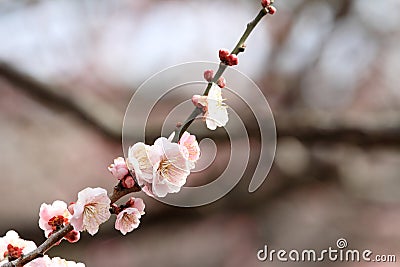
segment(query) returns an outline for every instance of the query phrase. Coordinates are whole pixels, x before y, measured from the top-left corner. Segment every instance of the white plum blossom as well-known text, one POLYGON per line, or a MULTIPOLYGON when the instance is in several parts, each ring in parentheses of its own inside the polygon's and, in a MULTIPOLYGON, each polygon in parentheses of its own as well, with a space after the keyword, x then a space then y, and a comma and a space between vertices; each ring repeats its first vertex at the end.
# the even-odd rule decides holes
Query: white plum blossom
POLYGON ((85 267, 85 264, 81 263, 77 263, 73 261, 68 261, 64 259, 58 257, 50 258, 49 256, 45 255, 44 257, 38 258, 24 266, 35 267, 85 267))
POLYGON ((93 235, 97 233, 99 228, 99 225, 105 222, 110 218, 111 214, 109 210, 111 201, 107 195, 107 191, 102 188, 86 188, 78 193, 78 198, 77 202, 73 206, 73 214, 70 221, 76 231, 83 231, 85 230, 89 232, 89 234, 93 235))
POLYGON ((224 100, 222 96, 222 91, 220 87, 216 84, 212 82, 212 85, 207 96, 193 95, 192 100, 193 104, 198 107, 203 109, 206 120, 207 129, 214 130, 218 127, 224 127, 229 120, 228 115, 227 108, 228 106, 223 102, 224 100))
POLYGON ((20 253, 25 254, 29 253, 37 248, 36 244, 32 241, 25 240, 19 237, 18 233, 17 232, 13 230, 9 230, 4 237, 0 237, 0 265, 5 263, 8 262, 7 255, 9 251, 9 245, 10 245, 16 250, 20 253))
POLYGON ((227 106, 223 101, 222 94, 222 90, 217 84, 213 83, 206 100, 207 104, 207 110, 205 114, 206 118, 206 124, 208 129, 214 130, 218 127, 224 127, 228 121, 228 117, 227 106))

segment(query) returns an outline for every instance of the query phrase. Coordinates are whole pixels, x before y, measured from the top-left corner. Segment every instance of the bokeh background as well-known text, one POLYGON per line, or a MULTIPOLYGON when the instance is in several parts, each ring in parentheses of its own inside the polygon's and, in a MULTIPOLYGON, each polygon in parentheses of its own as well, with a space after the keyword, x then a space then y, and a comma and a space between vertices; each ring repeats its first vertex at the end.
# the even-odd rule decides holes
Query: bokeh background
MULTIPOLYGON (((276 121, 278 139, 275 162, 266 182, 253 194, 247 193, 248 181, 245 177, 234 190, 221 200, 203 207, 186 209, 170 207, 144 196, 147 206, 141 227, 124 237, 113 228, 112 222, 102 226, 99 234, 92 238, 85 233, 77 245, 63 244, 48 254, 85 262, 87 266, 292 266, 294 263, 259 263, 256 257, 256 252, 266 244, 272 249, 321 249, 334 246, 338 238, 346 238, 351 249, 371 249, 376 254, 395 254, 400 261, 400 115, 400 2, 396 0, 323 0, 277 0, 278 15, 264 19, 247 42, 248 49, 240 58, 238 69, 255 81, 268 99, 276 121)), ((45 239, 37 224, 39 207, 42 202, 51 203, 55 198, 73 202, 78 191, 87 186, 112 188, 115 182, 106 168, 114 158, 122 154, 121 133, 124 112, 134 91, 151 75, 169 66, 193 60, 217 61, 218 48, 232 48, 247 24, 258 12, 259 1, 238 0, 228 1, 73 0, 42 1, 28 0, 1 0, 0 8, 0 237, 9 229, 16 229, 22 237, 41 243, 45 239)), ((209 168, 223 169, 224 156, 229 146, 226 139, 216 134, 220 158, 209 168)), ((321 262, 313 266, 394 266, 396 264, 321 262)), ((260 145, 257 137, 251 140, 253 146, 260 145)), ((311 263, 297 263, 308 267, 311 263)))

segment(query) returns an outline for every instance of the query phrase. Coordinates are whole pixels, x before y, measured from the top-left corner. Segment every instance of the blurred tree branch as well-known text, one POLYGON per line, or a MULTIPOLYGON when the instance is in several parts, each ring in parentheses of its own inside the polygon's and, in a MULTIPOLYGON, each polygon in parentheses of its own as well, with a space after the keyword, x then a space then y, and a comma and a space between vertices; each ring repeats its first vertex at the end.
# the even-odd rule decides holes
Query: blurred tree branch
POLYGON ((0 78, 3 78, 17 88, 30 96, 37 101, 55 110, 63 111, 67 111, 74 114, 78 118, 83 121, 86 125, 90 125, 106 136, 113 139, 120 139, 121 135, 122 121, 122 115, 110 105, 92 95, 89 97, 73 98, 68 95, 68 90, 59 90, 59 89, 44 83, 22 72, 10 64, 0 61, 0 78))
MULTIPOLYGON (((274 114, 277 126, 278 137, 285 137, 289 136, 294 137, 305 143, 328 142, 346 142, 359 145, 380 145, 384 146, 395 145, 400 145, 400 118, 392 113, 374 114, 373 116, 367 115, 357 118, 341 117, 334 115, 315 112, 301 111, 283 111, 274 114)), ((51 108, 57 110, 69 111, 86 124, 93 127, 106 136, 117 141, 121 140, 121 133, 123 114, 115 109, 109 104, 93 96, 93 99, 73 99, 61 90, 57 90, 25 74, 13 67, 5 63, 0 63, 0 76, 12 84, 17 88, 31 96, 38 101, 51 108)), ((257 130, 257 125, 249 125, 249 130, 257 130)), ((150 129, 149 133, 156 135, 158 134, 150 129)), ((216 132, 214 138, 218 137, 216 132)))

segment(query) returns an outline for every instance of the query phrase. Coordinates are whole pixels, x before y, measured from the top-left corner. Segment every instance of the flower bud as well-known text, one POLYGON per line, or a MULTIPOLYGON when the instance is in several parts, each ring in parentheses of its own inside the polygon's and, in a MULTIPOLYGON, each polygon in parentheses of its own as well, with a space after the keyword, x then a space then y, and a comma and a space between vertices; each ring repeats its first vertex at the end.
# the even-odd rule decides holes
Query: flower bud
POLYGON ((264 8, 265 8, 270 5, 271 5, 271 0, 262 0, 261 3, 264 8))
POLYGON ((229 57, 230 53, 227 49, 220 49, 219 52, 219 57, 222 62, 226 62, 228 59, 228 55, 229 57))
POLYGON ((267 7, 269 14, 271 14, 272 15, 276 13, 277 11, 277 9, 273 6, 268 6, 268 9, 267 7))
POLYGON ((227 65, 231 66, 238 65, 238 59, 237 55, 233 54, 230 54, 228 57, 227 61, 227 65))
POLYGON ((226 84, 226 81, 224 77, 220 77, 217 82, 217 85, 221 88, 225 88, 226 84))
POLYGON ((136 184, 135 183, 132 176, 125 176, 121 181, 122 186, 125 188, 129 189, 130 188, 134 188, 132 187, 136 184))
POLYGON ((209 82, 211 82, 214 76, 214 71, 212 70, 208 70, 204 71, 204 79, 209 82))

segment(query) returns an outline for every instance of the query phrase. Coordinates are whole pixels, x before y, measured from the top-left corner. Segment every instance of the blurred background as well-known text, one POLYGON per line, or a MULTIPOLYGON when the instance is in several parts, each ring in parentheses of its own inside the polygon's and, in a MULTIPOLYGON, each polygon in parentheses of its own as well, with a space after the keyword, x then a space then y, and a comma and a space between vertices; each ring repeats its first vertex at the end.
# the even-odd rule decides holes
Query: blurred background
MULTIPOLYGON (((113 221, 102 226, 99 234, 93 238, 84 233, 78 244, 64 244, 51 250, 49 254, 83 262, 88 266, 276 266, 290 266, 294 263, 259 262, 255 254, 266 244, 272 249, 324 249, 335 245, 337 238, 346 238, 351 249, 370 249, 376 254, 394 254, 400 257, 400 115, 400 2, 396 0, 327 0, 323 1, 305 0, 277 1, 278 14, 263 20, 247 42, 248 49, 240 58, 238 69, 255 81, 268 99, 276 121, 278 139, 276 157, 267 181, 253 195, 247 192, 249 180, 245 177, 233 191, 219 201, 203 207, 186 209, 170 207, 142 195, 147 203, 146 212, 138 229, 124 237, 112 227, 113 221)), ((87 186, 111 189, 115 183, 106 168, 116 156, 122 155, 121 132, 124 112, 134 91, 151 75, 169 66, 195 60, 217 61, 217 49, 233 47, 249 21, 255 16, 260 7, 259 1, 237 0, 224 1, 76 0, 39 1, 31 0, 1 0, 0 5, 0 163, 0 237, 9 229, 16 229, 23 238, 33 240, 38 244, 44 240, 43 232, 37 226, 40 203, 51 203, 55 200, 74 201, 78 191, 87 186)), ((224 155, 228 140, 222 136, 218 142, 218 154, 224 155)), ((209 167, 217 173, 226 160, 222 157, 209 167)), ((395 264, 351 263, 345 266, 391 266, 395 264)), ((313 265, 344 266, 344 263, 321 262, 313 265)), ((257 148, 259 138, 251 138, 251 144, 257 148)), ((310 266, 303 262, 296 266, 310 266)))

